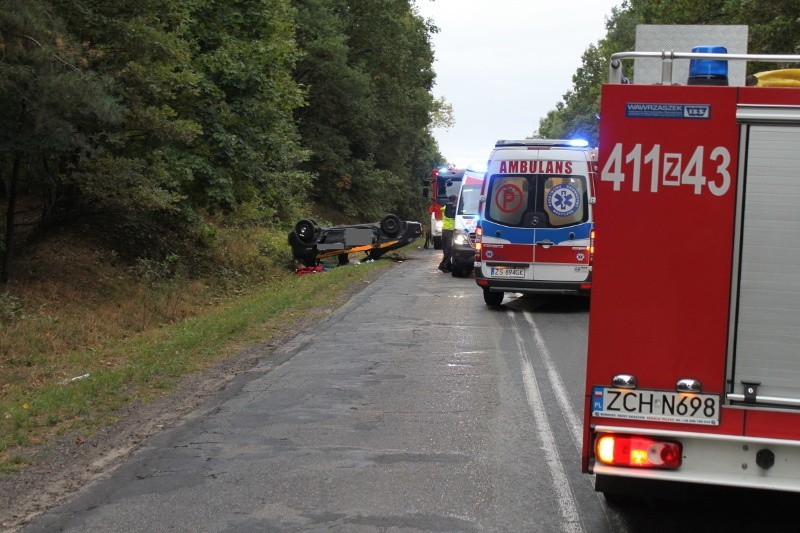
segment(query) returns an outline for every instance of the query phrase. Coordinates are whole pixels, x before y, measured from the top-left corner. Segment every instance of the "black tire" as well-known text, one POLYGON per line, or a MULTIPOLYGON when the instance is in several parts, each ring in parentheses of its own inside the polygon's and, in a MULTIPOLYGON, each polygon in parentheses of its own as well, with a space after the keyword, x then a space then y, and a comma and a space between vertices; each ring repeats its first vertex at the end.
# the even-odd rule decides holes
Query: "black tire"
POLYGON ((492 292, 487 289, 483 289, 483 294, 486 305, 494 307, 497 307, 501 305, 504 298, 504 292, 492 292))
POLYGON ((305 244, 311 244, 315 242, 319 233, 319 227, 315 224, 313 220, 303 219, 298 222, 295 227, 295 232, 299 241, 305 244))
POLYGON ((387 214, 381 219, 380 224, 380 228, 383 233, 390 237, 395 237, 400 233, 401 227, 401 223, 400 218, 393 214, 387 214))
POLYGON ((467 276, 468 274, 465 273, 465 268, 459 265, 453 264, 452 267, 452 275, 453 277, 462 278, 467 276))
POLYGON ((436 250, 441 250, 442 248, 442 237, 440 236, 433 236, 432 238, 433 244, 433 248, 436 250))

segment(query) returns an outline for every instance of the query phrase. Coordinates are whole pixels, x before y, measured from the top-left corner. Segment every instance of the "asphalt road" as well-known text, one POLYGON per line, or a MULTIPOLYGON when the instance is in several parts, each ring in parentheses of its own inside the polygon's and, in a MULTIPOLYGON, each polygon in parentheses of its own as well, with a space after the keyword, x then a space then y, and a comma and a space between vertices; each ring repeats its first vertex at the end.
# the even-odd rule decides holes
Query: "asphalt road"
POLYGON ((153 436, 128 462, 69 502, 37 518, 25 528, 33 531, 598 531, 739 530, 781 530, 793 523, 797 500, 743 491, 709 491, 684 503, 665 503, 651 498, 631 508, 612 508, 593 489, 593 477, 580 473, 580 442, 589 303, 580 299, 507 297, 501 310, 488 309, 473 279, 457 279, 436 270, 440 252, 419 249, 324 321, 305 331, 236 381, 185 424, 153 436))

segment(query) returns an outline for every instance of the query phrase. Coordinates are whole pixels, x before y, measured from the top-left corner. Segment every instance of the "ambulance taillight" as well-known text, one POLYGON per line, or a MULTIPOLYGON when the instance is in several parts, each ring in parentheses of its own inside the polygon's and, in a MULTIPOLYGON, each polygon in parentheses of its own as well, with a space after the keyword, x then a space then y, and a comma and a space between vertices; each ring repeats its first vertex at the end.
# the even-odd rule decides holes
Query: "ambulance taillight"
POLYGON ((482 239, 482 226, 476 226, 475 233, 475 257, 476 261, 481 261, 482 239))
POLYGON ((595 241, 596 230, 592 229, 590 232, 589 253, 589 263, 591 264, 593 260, 593 257, 595 249, 594 243, 595 241))
POLYGON ((603 434, 598 437, 595 446, 595 454, 598 461, 606 465, 642 468, 652 468, 663 469, 680 467, 682 462, 682 445, 676 441, 631 435, 603 434))

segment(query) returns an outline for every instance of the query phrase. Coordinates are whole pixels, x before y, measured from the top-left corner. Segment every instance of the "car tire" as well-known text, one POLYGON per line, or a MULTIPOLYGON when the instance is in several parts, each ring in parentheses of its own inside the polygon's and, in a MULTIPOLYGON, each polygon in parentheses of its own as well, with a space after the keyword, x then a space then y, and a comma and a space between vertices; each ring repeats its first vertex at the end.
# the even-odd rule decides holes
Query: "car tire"
POLYGON ((401 222, 398 216, 391 214, 387 214, 381 219, 380 224, 380 228, 383 233, 390 237, 395 237, 400 233, 401 227, 401 222))
POLYGON ((305 244, 310 244, 315 243, 319 234, 319 228, 313 220, 307 219, 302 219, 295 226, 295 232, 299 241, 305 244))
POLYGON ((483 294, 486 305, 493 307, 497 307, 501 305, 504 298, 504 292, 493 292, 487 289, 483 289, 483 294))
POLYGON ((452 267, 452 275, 453 277, 462 278, 467 276, 468 274, 465 273, 465 268, 459 265, 453 264, 452 267))

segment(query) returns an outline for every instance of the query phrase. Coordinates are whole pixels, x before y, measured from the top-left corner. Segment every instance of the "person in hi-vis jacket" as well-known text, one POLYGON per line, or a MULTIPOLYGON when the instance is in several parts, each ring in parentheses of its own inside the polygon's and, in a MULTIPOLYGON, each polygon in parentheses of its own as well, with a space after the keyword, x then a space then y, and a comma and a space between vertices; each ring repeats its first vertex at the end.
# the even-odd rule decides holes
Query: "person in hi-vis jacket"
POLYGON ((443 257, 438 267, 442 272, 452 272, 452 267, 451 260, 453 236, 455 223, 457 195, 449 195, 448 202, 442 209, 442 243, 443 257))

